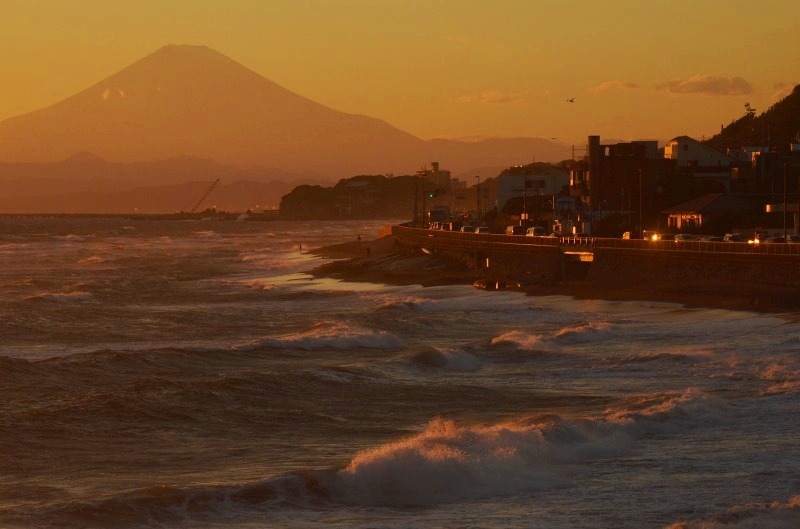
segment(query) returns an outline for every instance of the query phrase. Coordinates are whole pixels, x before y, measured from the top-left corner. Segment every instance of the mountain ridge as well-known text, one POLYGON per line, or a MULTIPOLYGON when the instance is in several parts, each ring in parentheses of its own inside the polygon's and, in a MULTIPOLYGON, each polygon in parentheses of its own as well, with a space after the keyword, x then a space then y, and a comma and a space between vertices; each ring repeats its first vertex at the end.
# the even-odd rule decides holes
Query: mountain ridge
POLYGON ((377 118, 337 111, 289 90, 207 46, 167 45, 62 101, 0 122, 0 161, 55 162, 85 150, 113 162, 139 162, 183 155, 201 156, 236 167, 271 166, 289 173, 316 173, 332 179, 366 173, 408 173, 433 160, 454 171, 477 166, 509 165, 534 156, 555 161, 565 158, 567 148, 546 140, 528 138, 524 141, 491 139, 477 142, 459 142, 452 140, 422 140, 377 118), (512 146, 495 152, 499 144, 512 146))

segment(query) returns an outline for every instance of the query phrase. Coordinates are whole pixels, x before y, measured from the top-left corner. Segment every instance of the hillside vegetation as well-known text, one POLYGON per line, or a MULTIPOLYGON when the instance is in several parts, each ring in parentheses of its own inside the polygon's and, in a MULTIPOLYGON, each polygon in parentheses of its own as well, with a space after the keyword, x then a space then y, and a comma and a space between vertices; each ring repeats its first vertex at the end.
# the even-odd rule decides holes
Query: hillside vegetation
POLYGON ((800 85, 797 85, 791 94, 773 105, 766 111, 758 115, 748 109, 747 113, 727 126, 718 134, 706 141, 708 145, 720 150, 753 146, 770 146, 782 151, 788 149, 790 143, 800 143, 800 85))

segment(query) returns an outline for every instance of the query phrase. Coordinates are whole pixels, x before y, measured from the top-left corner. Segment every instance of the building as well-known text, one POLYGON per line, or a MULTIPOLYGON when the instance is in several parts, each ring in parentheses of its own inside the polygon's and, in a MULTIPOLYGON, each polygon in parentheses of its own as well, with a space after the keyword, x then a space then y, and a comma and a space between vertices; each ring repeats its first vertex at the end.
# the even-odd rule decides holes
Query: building
POLYGON ((734 191, 762 197, 764 202, 773 202, 785 192, 796 193, 798 189, 798 180, 800 176, 800 144, 791 144, 789 151, 749 150, 742 150, 750 155, 750 160, 736 164, 732 171, 732 185, 734 191))
POLYGON ((667 143, 664 148, 664 157, 675 161, 679 173, 694 178, 701 184, 703 191, 710 192, 725 192, 730 191, 731 183, 731 165, 734 161, 734 158, 688 136, 678 136, 667 143))
POLYGON ((637 141, 606 145, 600 144, 600 136, 589 136, 585 157, 574 162, 570 168, 569 194, 578 200, 578 229, 588 234, 617 235, 623 231, 633 231, 638 232, 657 221, 657 213, 663 206, 662 184, 675 175, 676 161, 662 155, 655 140, 637 141))
POLYGON ((664 148, 664 158, 675 160, 678 168, 693 167, 705 167, 728 168, 732 161, 731 157, 708 146, 688 136, 678 136, 667 143, 664 148))
POLYGON ((537 226, 546 227, 548 232, 560 229, 561 225, 556 209, 559 205, 557 199, 558 195, 565 192, 569 183, 569 173, 565 168, 543 163, 534 163, 522 166, 513 166, 503 171, 497 178, 497 212, 519 220, 519 224, 525 226, 537 226))
POLYGON ((535 196, 546 197, 552 197, 559 194, 569 183, 569 171, 563 168, 542 163, 533 163, 528 165, 511 167, 503 171, 497 178, 497 201, 498 211, 503 211, 512 198, 530 199, 533 203, 535 196))
POLYGON ((748 201, 733 196, 720 193, 714 193, 705 195, 669 208, 662 212, 667 218, 667 226, 670 231, 696 233, 707 231, 717 231, 729 229, 734 219, 739 219, 745 214, 753 210, 752 204, 748 201))

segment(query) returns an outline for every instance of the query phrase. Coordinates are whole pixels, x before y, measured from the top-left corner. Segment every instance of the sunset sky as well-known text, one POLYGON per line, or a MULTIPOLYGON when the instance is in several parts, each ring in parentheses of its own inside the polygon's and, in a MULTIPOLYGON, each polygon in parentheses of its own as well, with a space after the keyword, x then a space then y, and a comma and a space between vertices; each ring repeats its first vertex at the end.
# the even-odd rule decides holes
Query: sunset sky
POLYGON ((800 16, 794 0, 767 0, 757 3, 736 0, 649 2, 632 1, 468 0, 144 0, 120 2, 93 0, 3 0, 0 6, 0 120, 47 106, 86 88, 167 44, 205 44, 290 90, 337 110, 373 116, 421 138, 504 137, 521 136, 555 138, 566 144, 584 142, 589 133, 612 139, 667 139, 684 133, 700 138, 745 113, 746 101, 761 113, 800 82, 800 16))

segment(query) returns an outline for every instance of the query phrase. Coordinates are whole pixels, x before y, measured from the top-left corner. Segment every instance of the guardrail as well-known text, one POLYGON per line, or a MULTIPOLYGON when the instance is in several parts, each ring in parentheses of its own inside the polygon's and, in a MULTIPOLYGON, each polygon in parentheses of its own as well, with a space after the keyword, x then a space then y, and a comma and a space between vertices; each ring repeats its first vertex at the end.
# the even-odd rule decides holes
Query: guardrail
POLYGON ((763 243, 757 244, 733 242, 688 241, 602 238, 590 237, 533 237, 518 235, 492 234, 480 234, 416 228, 405 226, 392 226, 392 233, 397 237, 419 246, 434 249, 456 249, 473 250, 481 248, 508 249, 515 248, 522 251, 529 247, 558 247, 565 249, 578 246, 584 251, 591 251, 595 249, 610 249, 670 252, 685 252, 711 254, 736 254, 759 255, 800 256, 800 243, 763 243))
POLYGON ((740 242, 694 241, 685 241, 663 240, 656 241, 641 239, 628 239, 594 238, 593 248, 614 249, 630 249, 656 251, 685 252, 717 254, 779 255, 784 256, 800 256, 800 244, 790 243, 764 243, 756 244, 740 242))
POLYGON ((483 248, 506 249, 514 248, 523 251, 527 248, 544 247, 555 248, 559 247, 559 239, 554 237, 533 237, 517 235, 491 234, 482 234, 413 228, 402 226, 394 226, 392 232, 398 239, 412 242, 416 245, 427 248, 444 249, 458 249, 471 250, 483 248))

